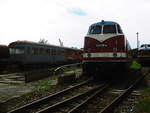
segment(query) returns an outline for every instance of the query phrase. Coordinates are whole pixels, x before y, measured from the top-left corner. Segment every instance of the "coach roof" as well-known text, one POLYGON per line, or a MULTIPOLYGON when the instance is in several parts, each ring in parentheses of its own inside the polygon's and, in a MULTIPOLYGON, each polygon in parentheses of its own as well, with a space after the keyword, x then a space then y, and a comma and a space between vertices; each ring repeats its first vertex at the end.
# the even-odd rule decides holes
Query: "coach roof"
POLYGON ((9 47, 13 47, 17 45, 30 45, 34 46, 47 47, 52 47, 61 48, 73 50, 77 50, 82 51, 81 49, 72 48, 68 47, 64 47, 63 45, 63 47, 55 45, 49 44, 43 44, 35 42, 29 41, 14 41, 16 42, 11 42, 9 45, 9 47))

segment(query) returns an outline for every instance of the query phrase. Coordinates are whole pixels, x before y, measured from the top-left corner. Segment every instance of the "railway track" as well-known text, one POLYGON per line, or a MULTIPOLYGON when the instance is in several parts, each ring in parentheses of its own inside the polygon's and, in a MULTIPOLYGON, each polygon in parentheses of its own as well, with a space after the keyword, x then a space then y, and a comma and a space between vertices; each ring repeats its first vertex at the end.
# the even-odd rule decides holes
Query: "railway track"
POLYGON ((111 103, 104 108, 100 113, 109 113, 113 111, 120 103, 121 102, 127 98, 131 93, 133 90, 138 84, 145 76, 143 76, 145 75, 141 76, 136 80, 125 90, 120 94, 119 95, 118 97, 114 99, 111 103))
POLYGON ((117 106, 130 95, 133 90, 137 85, 144 77, 144 75, 142 76, 138 76, 138 79, 135 80, 131 82, 130 80, 130 85, 128 85, 128 87, 119 93, 115 94, 110 91, 112 83, 98 84, 92 84, 94 83, 90 80, 84 82, 73 87, 69 88, 57 93, 41 99, 29 104, 15 110, 8 112, 9 113, 112 113, 116 108, 117 110, 117 106))
POLYGON ((80 97, 82 97, 97 90, 99 88, 103 86, 103 84, 97 84, 93 83, 91 79, 89 80, 88 80, 72 87, 61 91, 49 96, 45 97, 41 99, 28 104, 14 110, 7 112, 10 113, 41 113, 43 108, 44 109, 49 108, 49 106, 54 106, 51 109, 57 108, 58 106, 62 106, 65 103, 67 103, 71 101, 80 97), (56 105, 57 107, 55 107, 56 105))
POLYGON ((130 95, 133 90, 144 77, 145 76, 140 76, 137 80, 133 81, 133 83, 126 89, 119 93, 115 94, 112 93, 109 89, 111 86, 106 90, 102 93, 97 93, 95 97, 94 96, 89 99, 91 100, 87 100, 79 105, 75 108, 68 112, 69 113, 114 113, 114 109, 115 111, 119 105, 124 100, 130 95))

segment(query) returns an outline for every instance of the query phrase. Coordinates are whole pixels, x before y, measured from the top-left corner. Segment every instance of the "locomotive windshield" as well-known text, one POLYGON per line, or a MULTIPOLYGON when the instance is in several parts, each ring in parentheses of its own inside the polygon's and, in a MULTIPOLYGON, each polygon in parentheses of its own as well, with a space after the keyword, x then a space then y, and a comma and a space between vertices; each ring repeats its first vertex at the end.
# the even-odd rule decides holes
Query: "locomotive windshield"
POLYGON ((105 25, 103 29, 103 34, 114 33, 116 33, 116 26, 114 25, 105 25))
POLYGON ((117 24, 118 33, 123 33, 120 26, 118 25, 117 24))
POLYGON ((88 34, 101 34, 102 26, 92 26, 89 30, 88 34))
POLYGON ((111 25, 94 25, 89 28, 88 34, 112 34, 121 33, 122 34, 123 33, 120 26, 118 24, 115 24, 111 25))
POLYGON ((142 43, 141 48, 150 48, 150 45, 148 44, 143 44, 142 43))

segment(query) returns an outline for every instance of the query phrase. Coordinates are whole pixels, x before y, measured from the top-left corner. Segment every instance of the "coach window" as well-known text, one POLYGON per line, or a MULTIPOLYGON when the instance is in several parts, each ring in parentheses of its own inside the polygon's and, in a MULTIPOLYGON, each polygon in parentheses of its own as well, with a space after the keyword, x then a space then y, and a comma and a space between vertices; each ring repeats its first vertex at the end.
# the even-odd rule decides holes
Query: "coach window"
POLYGON ((38 48, 34 48, 34 55, 38 55, 38 48))
POLYGON ((117 33, 116 30, 116 26, 114 25, 104 25, 103 30, 103 34, 112 34, 117 33))
POLYGON ((44 51, 44 49, 42 48, 40 48, 40 55, 43 55, 44 51))
POLYGON ((54 55, 54 48, 52 48, 51 53, 52 51, 52 55, 54 55))
POLYGON ((20 49, 16 49, 16 54, 24 54, 25 52, 24 53, 24 48, 18 48, 20 49))
POLYGON ((49 49, 50 51, 49 55, 52 55, 52 49, 51 48, 49 49))
POLYGON ((58 55, 61 55, 61 51, 62 50, 58 49, 58 55))
POLYGON ((58 53, 57 49, 55 49, 55 55, 59 54, 58 53))
POLYGON ((53 55, 56 55, 56 51, 54 47, 53 51, 53 55))
POLYGON ((14 48, 10 48, 10 50, 9 48, 10 54, 15 54, 15 49, 14 48))
POLYGON ((25 53, 24 48, 10 48, 10 54, 24 54, 25 53))
POLYGON ((50 47, 50 55, 52 55, 52 49, 50 47))
POLYGON ((57 53, 58 56, 59 54, 59 50, 58 48, 56 53, 57 53))
POLYGON ((101 34, 102 26, 93 26, 91 27, 90 28, 88 34, 101 34))
POLYGON ((64 49, 62 49, 60 54, 62 55, 66 54, 65 53, 64 49))
POLYGON ((25 48, 27 49, 26 52, 27 50, 26 54, 30 54, 30 47, 25 48))
POLYGON ((31 54, 34 55, 34 48, 31 48, 31 54))
POLYGON ((50 51, 49 49, 46 49, 46 55, 49 55, 50 51))

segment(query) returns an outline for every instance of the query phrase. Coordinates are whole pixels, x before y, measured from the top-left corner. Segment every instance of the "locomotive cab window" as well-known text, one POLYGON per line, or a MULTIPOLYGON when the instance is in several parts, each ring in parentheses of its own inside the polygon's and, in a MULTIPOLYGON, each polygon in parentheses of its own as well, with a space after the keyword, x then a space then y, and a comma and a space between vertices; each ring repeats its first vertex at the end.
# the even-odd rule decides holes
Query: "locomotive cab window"
POLYGON ((148 48, 150 48, 150 45, 147 45, 148 48))
POLYGON ((146 45, 141 45, 141 47, 144 47, 146 45))
POLYGON ((140 46, 142 47, 140 48, 150 48, 150 45, 144 44, 140 46))
POLYGON ((101 34, 102 26, 93 26, 91 27, 90 28, 88 34, 101 34))
POLYGON ((114 25, 104 25, 103 30, 103 34, 112 34, 116 33, 116 26, 114 25))

